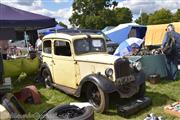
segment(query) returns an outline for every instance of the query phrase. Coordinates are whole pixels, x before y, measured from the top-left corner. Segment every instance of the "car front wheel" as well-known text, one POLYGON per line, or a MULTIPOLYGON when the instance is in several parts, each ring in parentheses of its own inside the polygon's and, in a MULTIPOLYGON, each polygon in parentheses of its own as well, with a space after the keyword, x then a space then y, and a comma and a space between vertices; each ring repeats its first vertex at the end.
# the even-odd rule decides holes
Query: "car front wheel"
POLYGON ((140 98, 144 97, 146 90, 146 86, 145 82, 143 83, 139 86, 139 90, 137 94, 136 95, 135 94, 136 98, 140 98))
POLYGON ((96 112, 102 113, 106 111, 108 109, 109 103, 109 97, 108 93, 104 93, 101 88, 100 88, 93 84, 89 84, 87 87, 86 96, 89 102, 90 103, 92 104, 96 112))

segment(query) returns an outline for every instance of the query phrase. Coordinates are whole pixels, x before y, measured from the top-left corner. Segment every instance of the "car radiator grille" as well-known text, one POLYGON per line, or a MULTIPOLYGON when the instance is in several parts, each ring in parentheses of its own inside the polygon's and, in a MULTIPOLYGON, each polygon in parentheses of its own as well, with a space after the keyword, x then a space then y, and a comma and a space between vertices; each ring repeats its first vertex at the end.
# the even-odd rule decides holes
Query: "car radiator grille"
POLYGON ((116 79, 121 78, 119 77, 129 76, 130 74, 130 70, 129 61, 128 60, 118 59, 115 61, 114 67, 115 69, 115 75, 116 79))
POLYGON ((116 60, 114 65, 115 71, 115 78, 116 76, 115 84, 119 91, 120 96, 123 98, 128 98, 132 96, 138 91, 138 87, 136 85, 134 81, 135 81, 135 77, 132 73, 131 75, 132 72, 130 71, 132 70, 129 65, 130 64, 128 60, 121 59, 117 59, 119 60, 116 60))

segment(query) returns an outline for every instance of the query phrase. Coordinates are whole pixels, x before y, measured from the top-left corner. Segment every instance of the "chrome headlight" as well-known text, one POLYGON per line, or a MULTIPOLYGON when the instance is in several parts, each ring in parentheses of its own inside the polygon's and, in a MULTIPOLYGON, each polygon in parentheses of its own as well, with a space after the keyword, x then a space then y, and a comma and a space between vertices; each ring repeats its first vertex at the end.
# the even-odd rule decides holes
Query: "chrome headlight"
POLYGON ((109 68, 108 68, 105 70, 105 74, 107 77, 111 77, 113 74, 113 69, 109 68))
POLYGON ((142 65, 140 61, 136 61, 138 62, 135 62, 133 66, 137 69, 136 70, 140 71, 142 69, 142 65))

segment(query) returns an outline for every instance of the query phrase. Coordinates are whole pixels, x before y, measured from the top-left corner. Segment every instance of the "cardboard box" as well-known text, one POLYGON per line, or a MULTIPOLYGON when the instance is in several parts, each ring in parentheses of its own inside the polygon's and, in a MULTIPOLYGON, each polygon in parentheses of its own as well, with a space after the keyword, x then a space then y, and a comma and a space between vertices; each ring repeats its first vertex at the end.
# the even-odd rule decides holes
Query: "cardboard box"
POLYGON ((164 107, 164 112, 173 116, 180 117, 180 102, 176 102, 174 103, 173 103, 164 107))

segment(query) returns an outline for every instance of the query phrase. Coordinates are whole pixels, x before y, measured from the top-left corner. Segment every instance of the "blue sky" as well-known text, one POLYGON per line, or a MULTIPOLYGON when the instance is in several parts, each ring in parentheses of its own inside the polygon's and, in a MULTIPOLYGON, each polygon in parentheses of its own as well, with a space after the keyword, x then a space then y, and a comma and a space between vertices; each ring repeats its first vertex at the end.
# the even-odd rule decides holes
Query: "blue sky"
MULTIPOLYGON (((72 6, 73 0, 59 0, 59 2, 54 2, 46 0, 44 0, 43 5, 46 9, 53 10, 57 10, 61 8, 70 8, 72 6), (60 2, 61 1, 63 2, 60 2)), ((126 0, 115 0, 118 2, 124 1, 126 0)))
MULTIPOLYGON (((1 3, 27 11, 44 15, 56 18, 57 21, 61 21, 70 26, 70 24, 68 20, 69 18, 72 14, 72 6, 73 0, 0 0, 0 4, 1 3)), ((127 7, 132 11, 133 15, 133 19, 135 19, 139 16, 140 12, 140 11, 150 13, 154 12, 154 11, 159 9, 164 8, 171 10, 172 12, 176 12, 177 9, 180 8, 180 0, 116 0, 118 3, 118 7, 127 7)))
POLYGON ((61 8, 62 9, 66 8, 70 8, 72 6, 73 0, 63 0, 65 1, 62 0, 62 2, 58 2, 46 1, 43 2, 43 6, 47 9, 55 11, 55 10, 59 10, 61 8))

